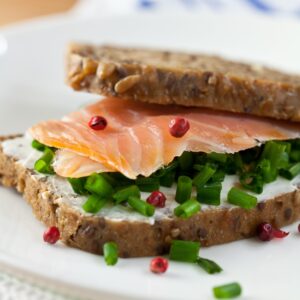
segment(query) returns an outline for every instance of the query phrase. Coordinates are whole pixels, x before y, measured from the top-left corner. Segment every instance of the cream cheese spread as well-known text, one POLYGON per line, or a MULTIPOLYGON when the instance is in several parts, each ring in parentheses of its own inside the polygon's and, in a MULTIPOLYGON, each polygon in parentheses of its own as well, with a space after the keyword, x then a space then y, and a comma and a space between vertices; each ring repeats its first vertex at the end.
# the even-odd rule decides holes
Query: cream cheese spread
MULTIPOLYGON (((86 212, 81 207, 88 197, 76 195, 68 181, 64 178, 54 175, 45 175, 35 172, 33 163, 41 157, 41 153, 31 147, 32 138, 26 134, 25 136, 4 141, 1 145, 5 154, 14 158, 20 164, 24 167, 34 171, 33 177, 37 180, 42 180, 47 182, 49 186, 49 191, 55 193, 58 197, 57 202, 66 204, 86 215, 92 215, 86 212)), ((121 221, 125 220, 135 222, 135 221, 146 222, 152 224, 157 220, 173 217, 173 209, 179 204, 175 201, 176 183, 170 188, 161 187, 161 191, 167 196, 166 206, 163 208, 157 208, 154 215, 151 217, 144 216, 134 211, 129 207, 121 205, 108 205, 101 209, 95 216, 100 216, 115 221, 121 221)), ((262 193, 256 196, 258 201, 268 200, 283 194, 291 192, 297 189, 300 184, 300 174, 291 181, 280 177, 275 181, 265 185, 262 193)), ((221 205, 217 207, 203 204, 201 206, 201 210, 223 208, 230 208, 235 207, 227 202, 227 196, 228 192, 238 181, 237 175, 226 175, 222 183, 221 200, 221 205)), ((142 193, 142 199, 146 199, 150 193, 142 193)))

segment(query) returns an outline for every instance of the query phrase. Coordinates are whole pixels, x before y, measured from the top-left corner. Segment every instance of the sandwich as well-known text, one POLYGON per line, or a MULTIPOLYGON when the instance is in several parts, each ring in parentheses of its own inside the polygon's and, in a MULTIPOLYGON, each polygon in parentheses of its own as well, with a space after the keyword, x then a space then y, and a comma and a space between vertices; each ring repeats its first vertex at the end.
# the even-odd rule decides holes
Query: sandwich
POLYGON ((259 225, 270 222, 276 229, 300 219, 300 105, 300 77, 259 66, 239 63, 212 56, 146 49, 132 49, 119 47, 72 44, 67 55, 67 83, 75 90, 89 92, 105 96, 99 100, 65 116, 60 120, 48 120, 32 126, 23 135, 2 137, 0 141, 0 181, 3 185, 16 188, 30 204, 36 217, 48 226, 58 227, 61 240, 66 244, 92 253, 103 254, 103 244, 114 241, 121 257, 153 256, 168 253, 172 240, 200 241, 202 246, 211 246, 254 236, 259 225))

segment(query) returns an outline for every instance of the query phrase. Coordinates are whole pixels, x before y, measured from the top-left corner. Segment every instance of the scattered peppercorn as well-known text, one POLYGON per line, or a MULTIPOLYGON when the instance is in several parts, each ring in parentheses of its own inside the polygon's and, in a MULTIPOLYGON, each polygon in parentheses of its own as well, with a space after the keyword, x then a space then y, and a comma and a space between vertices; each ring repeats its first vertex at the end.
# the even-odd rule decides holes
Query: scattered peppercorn
POLYGON ((164 258, 160 257, 156 257, 151 260, 150 266, 150 270, 154 273, 161 274, 166 272, 168 268, 168 260, 164 258))
POLYGON ((107 122, 105 118, 101 116, 95 116, 91 118, 88 124, 90 128, 92 128, 94 130, 102 130, 106 128, 107 124, 107 122))
POLYGON ((59 239, 60 237, 60 233, 58 228, 54 226, 50 227, 44 232, 43 237, 44 241, 51 244, 55 244, 59 239))

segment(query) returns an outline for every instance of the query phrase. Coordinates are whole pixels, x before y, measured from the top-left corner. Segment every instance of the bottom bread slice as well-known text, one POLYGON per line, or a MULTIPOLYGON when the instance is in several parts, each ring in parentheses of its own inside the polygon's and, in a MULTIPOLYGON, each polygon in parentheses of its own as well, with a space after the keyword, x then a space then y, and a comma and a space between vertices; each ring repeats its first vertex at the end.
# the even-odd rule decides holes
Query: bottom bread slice
POLYGON ((174 217, 157 220, 152 224, 141 221, 124 220, 116 221, 104 216, 96 216, 83 214, 77 209, 58 200, 61 196, 54 192, 50 182, 43 177, 39 178, 34 170, 26 168, 13 157, 5 154, 2 149, 1 142, 12 137, 0 138, 0 182, 5 186, 16 188, 32 207, 35 216, 47 226, 57 226, 61 234, 61 239, 66 245, 78 248, 82 250, 102 255, 102 247, 105 242, 112 241, 117 242, 120 257, 135 257, 161 255, 168 252, 172 239, 178 239, 194 241, 200 241, 202 246, 208 246, 225 243, 254 236, 258 225, 263 222, 268 222, 278 227, 289 224, 300 218, 300 189, 296 190, 259 203, 252 210, 247 210, 237 207, 226 208, 222 207, 217 207, 201 211, 197 214, 187 219, 183 219, 174 217))

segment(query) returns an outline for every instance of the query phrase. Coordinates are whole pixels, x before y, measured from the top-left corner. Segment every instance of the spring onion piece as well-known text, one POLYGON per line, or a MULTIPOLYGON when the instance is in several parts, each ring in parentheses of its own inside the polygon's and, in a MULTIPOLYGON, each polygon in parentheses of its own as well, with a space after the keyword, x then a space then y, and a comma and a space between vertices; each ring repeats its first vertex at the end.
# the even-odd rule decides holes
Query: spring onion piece
POLYGON ((197 264, 202 268, 208 273, 210 274, 219 273, 224 270, 218 265, 218 264, 213 261, 208 259, 202 258, 199 257, 197 260, 197 264))
POLYGON ((94 213, 94 214, 100 211, 108 201, 107 199, 102 198, 97 195, 93 195, 89 196, 85 203, 82 206, 83 210, 86 212, 90 213, 94 213))
POLYGON ((54 171, 51 165, 53 159, 55 154, 50 148, 45 148, 44 153, 41 158, 36 161, 34 165, 34 169, 40 173, 47 174, 54 174, 54 171))
POLYGON ((155 207, 147 202, 142 200, 139 197, 131 196, 128 199, 128 204, 135 210, 141 214, 148 217, 153 216, 155 211, 155 207))
POLYGON ((221 183, 216 182, 216 183, 209 184, 204 186, 197 187, 197 199, 200 203, 204 203, 210 205, 220 205, 221 193, 222 186, 221 183))
POLYGON ((176 159, 173 161, 168 165, 167 166, 160 169, 155 172, 152 177, 161 177, 172 171, 175 171, 178 166, 178 162, 176 159))
POLYGON ((170 253, 169 255, 171 260, 177 261, 194 263, 197 261, 200 248, 200 244, 199 242, 195 242, 178 240, 173 240, 171 246, 170 253))
POLYGON ((74 192, 80 195, 84 195, 87 194, 87 190, 85 189, 86 177, 81 177, 83 178, 69 178, 67 179, 69 183, 70 183, 72 187, 74 192))
POLYGON ((103 253, 105 261, 108 266, 112 266, 116 264, 118 261, 118 248, 116 244, 117 243, 112 242, 108 242, 103 245, 103 253))
POLYGON ((225 176, 225 172, 222 170, 217 170, 213 175, 208 182, 209 183, 213 183, 220 182, 220 183, 224 180, 225 176))
POLYGON ((285 144, 277 142, 272 141, 268 141, 265 145, 263 151, 261 155, 261 159, 266 159, 270 161, 271 167, 273 169, 283 168, 287 166, 288 162, 288 155, 286 151, 287 146, 285 144))
POLYGON ((257 198, 237 188, 233 187, 232 187, 228 193, 227 198, 228 202, 235 205, 239 206, 245 209, 250 209, 256 206, 257 202, 257 198))
POLYGON ((292 179, 299 174, 300 174, 300 162, 297 163, 292 165, 288 168, 284 169, 281 169, 279 173, 283 177, 290 180, 292 179))
POLYGON ((242 290, 240 284, 236 282, 231 283, 220 286, 217 286, 213 288, 213 291, 215 298, 220 299, 228 299, 237 297, 241 295, 242 290))
POLYGON ((39 151, 44 151, 46 147, 45 145, 41 143, 36 140, 33 140, 31 145, 32 145, 33 148, 39 151))
POLYGON ((136 179, 136 184, 141 191, 146 192, 151 192, 157 190, 159 190, 160 182, 159 184, 159 179, 154 177, 140 177, 136 179))
POLYGON ((112 187, 105 178, 105 177, 100 174, 98 174, 94 173, 87 178, 85 185, 85 189, 94 194, 96 194, 103 198, 110 198, 113 192, 113 188, 112 187))
POLYGON ((197 187, 203 186, 214 174, 216 171, 217 170, 211 167, 212 166, 205 165, 203 169, 195 176, 193 180, 193 184, 197 187))
POLYGON ((290 157, 291 161, 295 162, 299 162, 300 160, 300 150, 291 150, 289 157, 290 157))
POLYGON ((258 174, 252 173, 242 173, 240 177, 240 182, 242 186, 243 187, 258 194, 262 193, 263 189, 264 183, 262 176, 258 174))
POLYGON ((186 151, 182 153, 182 154, 178 159, 178 161, 180 169, 185 171, 190 170, 193 164, 193 153, 191 152, 186 151))
POLYGON ((137 186, 135 185, 131 185, 131 186, 124 188, 116 192, 113 196, 113 198, 117 204, 120 204, 122 202, 127 201, 130 196, 132 196, 140 198, 140 192, 137 186))
POLYGON ((212 152, 207 155, 208 158, 214 161, 219 162, 225 164, 227 160, 228 155, 224 153, 220 153, 212 152))
POLYGON ((176 174, 175 171, 171 171, 169 172, 163 176, 159 178, 160 185, 166 187, 171 187, 175 181, 176 174))
POLYGON ((198 201, 194 199, 191 199, 178 206, 174 209, 174 212, 175 216, 183 218, 188 218, 195 214, 199 211, 201 206, 199 202, 198 201))
POLYGON ((192 191, 192 181, 190 177, 186 176, 179 176, 178 178, 175 199, 178 203, 182 203, 190 199, 192 191))

